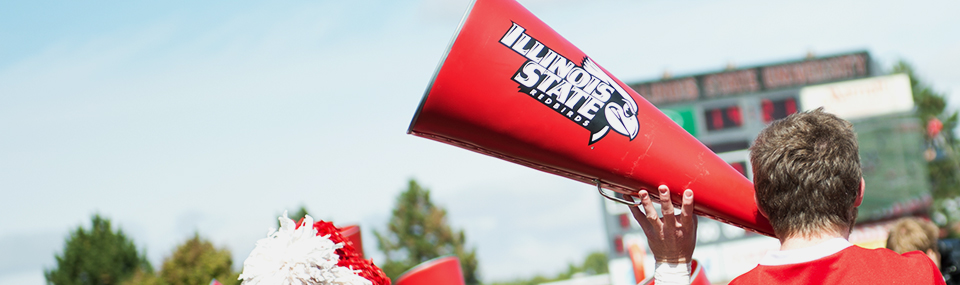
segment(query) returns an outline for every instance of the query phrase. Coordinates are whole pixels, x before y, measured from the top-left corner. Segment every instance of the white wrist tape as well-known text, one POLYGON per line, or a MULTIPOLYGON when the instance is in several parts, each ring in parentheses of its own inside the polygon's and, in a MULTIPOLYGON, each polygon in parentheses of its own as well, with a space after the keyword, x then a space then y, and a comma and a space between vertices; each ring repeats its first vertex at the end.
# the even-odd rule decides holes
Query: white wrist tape
POLYGON ((655 266, 654 278, 657 285, 690 285, 690 279, 691 263, 686 263, 682 264, 666 263, 657 262, 655 266))

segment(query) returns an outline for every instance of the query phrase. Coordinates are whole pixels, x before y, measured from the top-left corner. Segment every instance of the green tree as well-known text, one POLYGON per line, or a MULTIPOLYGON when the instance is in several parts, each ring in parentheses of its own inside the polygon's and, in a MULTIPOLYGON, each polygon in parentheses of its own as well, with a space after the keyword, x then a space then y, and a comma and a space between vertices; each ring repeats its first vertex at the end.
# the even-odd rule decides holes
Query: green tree
POLYGON ((239 273, 232 270, 232 262, 230 250, 224 249, 218 249, 209 241, 202 238, 196 233, 192 238, 177 246, 172 255, 166 258, 159 273, 155 274, 147 272, 138 272, 124 284, 129 285, 168 285, 191 284, 208 284, 214 278, 225 285, 239 284, 239 273))
POLYGON ((571 279, 574 275, 581 274, 588 276, 593 275, 608 273, 608 262, 606 252, 602 251, 596 251, 589 254, 585 259, 581 265, 576 265, 572 263, 568 263, 566 271, 560 273, 553 277, 546 277, 541 275, 537 275, 528 279, 520 279, 504 282, 495 282, 491 285, 536 285, 542 283, 571 279))
POLYGON ((942 149, 943 157, 928 162, 927 167, 932 194, 934 198, 933 209, 934 221, 942 226, 946 226, 951 237, 960 237, 960 211, 957 207, 960 197, 960 158, 957 154, 957 139, 954 131, 958 124, 958 111, 947 111, 947 103, 945 94, 936 92, 925 82, 920 79, 908 63, 900 61, 891 69, 895 73, 904 73, 910 77, 913 98, 917 108, 916 115, 924 124, 924 134, 928 133, 929 121, 935 119, 942 122, 942 130, 939 137, 926 137, 928 144, 937 146, 942 149))
POLYGON ((167 285, 153 272, 149 272, 138 270, 131 278, 127 279, 120 284, 127 285, 167 285))
POLYGON ((595 275, 608 273, 608 257, 605 251, 597 251, 592 253, 591 253, 586 257, 584 262, 580 268, 580 271, 588 275, 595 275))
MULTIPOLYGON (((291 214, 289 212, 287 217, 294 221, 298 221, 307 215, 308 215, 308 211, 306 210, 305 206, 301 205, 297 211, 291 214)), ((277 228, 281 227, 280 226, 280 224, 278 220, 277 222, 277 228)), ((316 220, 318 218, 316 217, 312 217, 316 220)), ((281 216, 282 214, 281 215, 277 215, 277 216, 281 216)))
POLYGON ((48 284, 118 284, 131 277, 136 271, 152 272, 152 267, 146 259, 145 254, 138 252, 132 240, 127 238, 121 230, 113 231, 110 220, 103 218, 98 213, 92 217, 92 226, 89 231, 80 226, 73 232, 67 240, 62 254, 55 256, 57 263, 55 268, 44 273, 48 284))
POLYGON ((893 66, 893 72, 907 74, 910 78, 913 98, 917 108, 916 115, 923 123, 925 133, 927 133, 927 122, 933 119, 940 120, 943 124, 941 133, 944 141, 942 147, 946 154, 946 158, 935 160, 928 162, 928 171, 934 197, 938 199, 951 198, 960 195, 960 179, 958 162, 955 150, 956 138, 954 131, 958 123, 958 111, 947 111, 947 105, 946 96, 935 91, 926 83, 917 77, 912 67, 903 60, 893 66))
POLYGON ((377 238, 379 247, 386 255, 386 260, 381 267, 388 277, 394 279, 407 270, 420 263, 438 257, 446 255, 454 255, 459 258, 466 283, 471 284, 480 284, 477 272, 476 248, 468 249, 464 248, 466 240, 463 230, 455 231, 449 227, 446 217, 446 210, 433 204, 430 198, 430 191, 421 187, 415 180, 409 180, 408 189, 399 195, 388 226, 388 232, 384 234, 374 230, 374 234, 377 238))
POLYGON ((288 216, 295 221, 298 221, 307 215, 308 215, 308 212, 305 207, 301 205, 297 211, 292 216, 288 216))
POLYGON ((232 263, 231 252, 225 248, 217 249, 210 241, 200 238, 198 233, 192 238, 177 247, 173 254, 165 260, 159 275, 166 284, 209 284, 211 280, 215 278, 225 285, 236 284, 239 273, 232 270, 232 263))

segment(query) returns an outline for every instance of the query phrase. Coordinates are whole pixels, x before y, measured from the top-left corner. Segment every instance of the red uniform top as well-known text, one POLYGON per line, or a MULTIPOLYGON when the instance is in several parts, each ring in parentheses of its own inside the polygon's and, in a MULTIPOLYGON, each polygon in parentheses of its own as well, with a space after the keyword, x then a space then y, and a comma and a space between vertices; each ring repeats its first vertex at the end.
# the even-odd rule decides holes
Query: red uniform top
POLYGON ((833 248, 825 251, 799 249, 804 252, 782 253, 780 257, 768 255, 757 267, 733 280, 728 284, 923 284, 946 284, 938 269, 929 257, 918 251, 910 252, 900 255, 888 249, 867 249, 851 245, 844 239, 833 240, 833 248), (834 252, 818 258, 810 258, 822 253, 834 252), (798 253, 807 257, 797 258, 798 253))

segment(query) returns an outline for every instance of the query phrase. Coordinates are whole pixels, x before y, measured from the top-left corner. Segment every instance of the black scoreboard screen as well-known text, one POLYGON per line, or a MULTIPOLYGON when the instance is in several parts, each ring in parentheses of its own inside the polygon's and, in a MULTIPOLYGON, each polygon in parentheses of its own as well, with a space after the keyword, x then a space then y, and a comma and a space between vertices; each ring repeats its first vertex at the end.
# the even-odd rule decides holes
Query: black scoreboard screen
POLYGON ((741 127, 743 123, 741 111, 739 105, 734 105, 725 107, 710 109, 705 109, 704 114, 708 131, 722 130, 741 127))
POLYGON ((764 123, 768 124, 776 120, 784 118, 789 115, 797 112, 797 108, 796 99, 792 97, 778 100, 762 99, 761 101, 761 105, 764 123))

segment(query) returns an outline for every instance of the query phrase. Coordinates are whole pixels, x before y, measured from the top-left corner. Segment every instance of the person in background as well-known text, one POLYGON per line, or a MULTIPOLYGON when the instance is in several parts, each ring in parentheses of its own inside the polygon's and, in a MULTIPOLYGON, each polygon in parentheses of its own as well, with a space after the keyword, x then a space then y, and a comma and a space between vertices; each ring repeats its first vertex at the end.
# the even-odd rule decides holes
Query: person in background
MULTIPOLYGON (((917 251, 899 254, 888 249, 866 249, 852 244, 847 240, 856 220, 857 208, 862 201, 865 184, 862 178, 856 136, 850 123, 818 109, 813 111, 797 113, 774 122, 760 133, 750 149, 756 201, 761 214, 768 218, 781 245, 780 250, 769 252, 762 258, 758 266, 733 280, 729 284, 946 284, 936 265, 925 255, 917 251)), ((687 188, 683 193, 680 213, 675 216, 668 186, 660 186, 657 193, 650 194, 644 190, 639 191, 640 206, 630 206, 631 211, 643 230, 656 262, 654 274, 656 285, 688 284, 691 261, 696 242, 696 218, 693 213, 694 191, 687 188), (658 199, 664 214, 661 219, 652 204, 653 199, 658 199)))
POLYGON ((913 217, 907 217, 899 220, 890 230, 886 244, 886 248, 890 249, 900 254, 913 251, 919 251, 927 255, 939 268, 940 262, 940 256, 938 247, 939 229, 933 222, 913 217))

